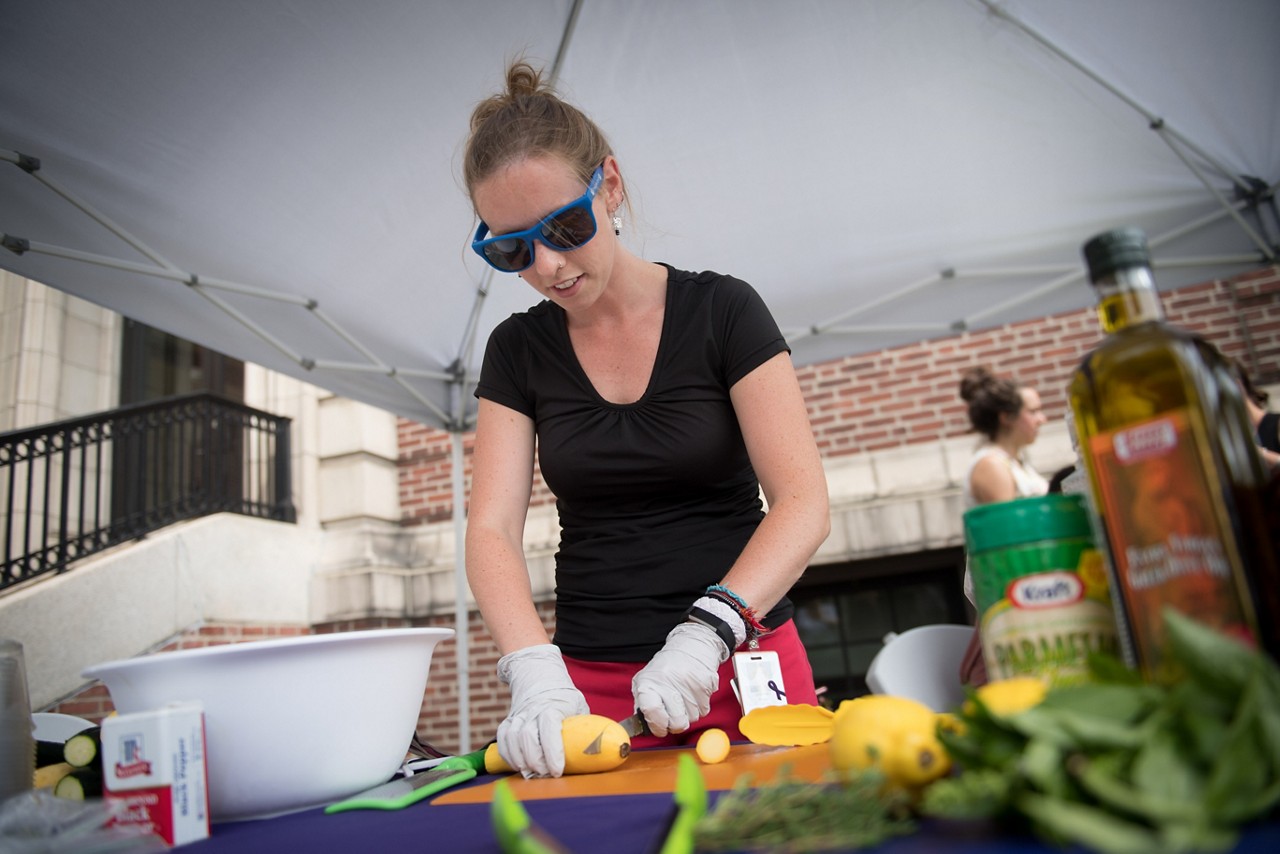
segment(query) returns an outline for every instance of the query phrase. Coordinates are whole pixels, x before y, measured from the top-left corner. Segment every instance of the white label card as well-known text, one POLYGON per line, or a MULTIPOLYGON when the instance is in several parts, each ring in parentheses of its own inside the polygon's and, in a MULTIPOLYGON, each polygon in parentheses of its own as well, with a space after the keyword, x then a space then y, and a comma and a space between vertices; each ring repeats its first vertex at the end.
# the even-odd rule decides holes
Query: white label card
POLYGON ((734 687, 745 715, 756 708, 788 704, 777 652, 757 650, 733 654, 733 663, 735 675, 734 687))

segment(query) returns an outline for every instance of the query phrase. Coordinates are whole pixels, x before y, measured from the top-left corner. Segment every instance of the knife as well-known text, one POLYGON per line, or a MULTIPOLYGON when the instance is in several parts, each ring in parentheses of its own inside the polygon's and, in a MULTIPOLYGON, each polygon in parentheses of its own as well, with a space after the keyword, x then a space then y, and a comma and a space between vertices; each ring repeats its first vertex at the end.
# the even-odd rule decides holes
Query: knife
POLYGON ((635 713, 623 719, 618 722, 630 738, 634 738, 643 735, 653 735, 642 713, 638 709, 635 713))

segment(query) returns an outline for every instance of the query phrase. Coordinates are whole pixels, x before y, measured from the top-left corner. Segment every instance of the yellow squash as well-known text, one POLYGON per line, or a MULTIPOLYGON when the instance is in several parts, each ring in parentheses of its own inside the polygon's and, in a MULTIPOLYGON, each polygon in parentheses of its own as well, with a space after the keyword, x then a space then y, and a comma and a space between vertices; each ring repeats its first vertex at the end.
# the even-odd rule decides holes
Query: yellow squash
POLYGON ((940 716, 919 702, 906 698, 884 695, 871 695, 843 701, 835 713, 829 747, 832 764, 839 773, 850 773, 873 768, 883 773, 890 784, 907 789, 916 789, 946 774, 950 769, 950 757, 935 736, 940 716))
POLYGON ((727 758, 731 748, 730 738, 722 729, 712 727, 706 730, 701 734, 696 743, 695 751, 700 760, 706 764, 718 764, 727 758))
POLYGON ((35 769, 33 782, 34 788, 40 789, 45 788, 52 789, 60 780, 74 769, 69 763, 61 762, 40 767, 35 769))
MULTIPOLYGON (((604 716, 587 714, 567 717, 562 721, 562 734, 566 759, 565 774, 586 774, 613 770, 622 764, 630 753, 630 738, 620 724, 604 716)), ((487 748, 484 758, 486 771, 490 773, 506 773, 514 770, 499 754, 495 743, 487 748)))

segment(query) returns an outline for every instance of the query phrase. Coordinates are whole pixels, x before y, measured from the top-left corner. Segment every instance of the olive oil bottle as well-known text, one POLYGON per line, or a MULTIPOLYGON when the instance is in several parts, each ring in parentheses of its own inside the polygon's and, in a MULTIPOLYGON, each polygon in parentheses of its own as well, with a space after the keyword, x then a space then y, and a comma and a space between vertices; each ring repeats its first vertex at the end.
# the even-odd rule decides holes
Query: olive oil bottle
POLYGON ((1108 555, 1122 648, 1129 663, 1155 682, 1177 680, 1168 659, 1161 611, 1168 606, 1280 657, 1277 534, 1267 498, 1268 472, 1254 441, 1241 390, 1222 355, 1202 338, 1166 324, 1153 277, 1144 233, 1134 228, 1105 232, 1086 243, 1083 251, 1098 298, 1098 315, 1107 337, 1080 365, 1071 381, 1070 398, 1102 543, 1108 555))

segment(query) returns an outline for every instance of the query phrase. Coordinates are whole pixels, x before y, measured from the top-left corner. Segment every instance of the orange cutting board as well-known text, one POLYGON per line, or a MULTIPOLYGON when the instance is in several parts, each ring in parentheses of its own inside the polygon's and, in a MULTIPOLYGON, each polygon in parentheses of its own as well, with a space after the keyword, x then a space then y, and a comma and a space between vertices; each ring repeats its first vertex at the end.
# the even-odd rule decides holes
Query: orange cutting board
MULTIPOLYGON (((679 753, 693 751, 692 747, 634 751, 617 769, 607 772, 548 778, 525 779, 515 773, 506 777, 512 793, 521 801, 544 799, 674 792, 679 753)), ((741 774, 750 774, 755 785, 775 780, 784 766, 789 766, 788 778, 818 783, 831 769, 828 744, 823 743, 797 747, 780 747, 752 744, 733 745, 725 761, 715 764, 698 763, 709 791, 730 789, 741 774)), ((494 782, 448 791, 433 799, 433 804, 464 804, 487 803, 492 800, 494 782)))

